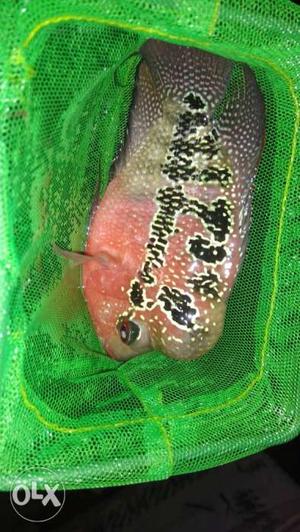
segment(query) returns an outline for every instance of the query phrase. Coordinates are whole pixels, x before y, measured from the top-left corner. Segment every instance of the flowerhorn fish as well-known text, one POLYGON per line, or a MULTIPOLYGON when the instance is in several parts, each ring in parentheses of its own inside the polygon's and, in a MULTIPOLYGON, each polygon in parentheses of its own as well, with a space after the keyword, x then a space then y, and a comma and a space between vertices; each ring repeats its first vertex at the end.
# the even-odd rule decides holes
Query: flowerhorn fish
POLYGON ((83 290, 94 326, 108 354, 115 359, 124 360, 154 349, 176 359, 194 359, 207 352, 215 345, 222 333, 227 302, 243 258, 250 221, 252 181, 256 173, 262 148, 264 131, 264 114, 262 98, 253 74, 248 67, 200 50, 149 39, 140 50, 142 60, 138 69, 135 93, 129 119, 128 135, 114 168, 114 175, 92 217, 85 252, 81 254, 58 250, 62 254, 82 264, 83 290))

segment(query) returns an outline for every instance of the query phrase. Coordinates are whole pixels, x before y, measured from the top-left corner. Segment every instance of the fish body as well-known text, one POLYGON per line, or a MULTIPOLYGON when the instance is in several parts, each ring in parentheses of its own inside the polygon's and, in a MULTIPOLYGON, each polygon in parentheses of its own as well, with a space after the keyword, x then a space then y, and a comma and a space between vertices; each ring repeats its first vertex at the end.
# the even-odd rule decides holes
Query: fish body
POLYGON ((244 255, 251 211, 251 188, 262 148, 263 132, 263 103, 254 76, 247 66, 237 65, 226 59, 196 49, 150 40, 141 49, 142 60, 138 70, 135 94, 129 120, 128 135, 114 170, 114 175, 92 217, 85 252, 91 260, 83 261, 83 290, 96 331, 109 355, 121 361, 156 348, 174 359, 193 359, 210 350, 222 334, 227 301, 244 255))

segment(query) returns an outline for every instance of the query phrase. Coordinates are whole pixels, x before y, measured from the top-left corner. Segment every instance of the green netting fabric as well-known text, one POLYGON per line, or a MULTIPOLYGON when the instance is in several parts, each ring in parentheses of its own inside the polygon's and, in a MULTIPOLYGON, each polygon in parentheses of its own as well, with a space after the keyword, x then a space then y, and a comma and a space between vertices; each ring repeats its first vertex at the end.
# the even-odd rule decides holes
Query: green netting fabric
POLYGON ((300 274, 299 157, 297 142, 299 115, 299 9, 289 1, 197 0, 165 1, 151 0, 40 0, 12 2, 8 0, 1 2, 2 41, 1 46, 0 236, 1 252, 1 400, 0 430, 1 488, 7 490, 14 475, 46 467, 58 474, 67 488, 106 486, 158 479, 215 466, 252 453, 295 436, 300 427, 299 384, 300 353, 299 344, 300 295, 297 280, 300 274), (120 364, 102 354, 80 291, 80 274, 53 254, 52 241, 74 250, 83 246, 97 185, 104 191, 112 159, 123 136, 132 95, 137 58, 124 59, 150 36, 181 44, 199 47, 251 65, 264 96, 266 111, 266 142, 254 192, 253 220, 246 258, 230 299, 224 333, 216 348, 202 359, 188 363, 169 360, 157 352, 120 364))

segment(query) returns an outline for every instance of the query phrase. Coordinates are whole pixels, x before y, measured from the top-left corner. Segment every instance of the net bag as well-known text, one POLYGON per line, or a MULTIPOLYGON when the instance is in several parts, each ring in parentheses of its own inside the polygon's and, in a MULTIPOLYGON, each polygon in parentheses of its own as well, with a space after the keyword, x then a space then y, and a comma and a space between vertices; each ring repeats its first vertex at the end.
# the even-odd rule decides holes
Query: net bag
POLYGON ((197 0, 171 1, 40 0, 13 2, 1 2, 2 39, 1 50, 0 226, 1 294, 1 409, 0 422, 1 490, 8 490, 14 478, 38 477, 41 482, 57 475, 67 488, 110 486, 163 479, 170 476, 205 469, 237 459, 298 435, 300 424, 299 393, 299 341, 300 295, 298 279, 300 273, 299 154, 297 150, 299 119, 299 54, 299 9, 288 1, 197 0), (104 192, 113 158, 125 134, 138 61, 133 53, 150 37, 202 49, 248 64, 253 69, 264 98, 266 113, 266 140, 254 190, 253 217, 247 254, 228 304, 224 334, 214 349, 201 359, 189 362, 171 360, 156 352, 121 363, 108 358, 99 345, 80 288, 80 269, 71 267, 52 252, 53 241, 67 249, 82 249, 97 188, 104 192))

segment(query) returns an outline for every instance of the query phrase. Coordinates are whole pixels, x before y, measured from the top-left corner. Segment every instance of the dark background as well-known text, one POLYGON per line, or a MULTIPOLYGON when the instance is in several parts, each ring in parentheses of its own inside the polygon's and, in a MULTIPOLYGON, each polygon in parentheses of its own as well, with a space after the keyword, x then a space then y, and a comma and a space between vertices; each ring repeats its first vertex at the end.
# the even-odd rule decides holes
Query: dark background
POLYGON ((8 493, 0 493, 1 520, 5 530, 12 531, 88 531, 131 531, 178 532, 182 530, 208 532, 300 532, 300 437, 291 442, 268 450, 251 457, 207 471, 175 477, 164 481, 148 483, 117 488, 67 491, 64 507, 58 515, 46 523, 28 523, 16 514, 11 505, 8 493))

